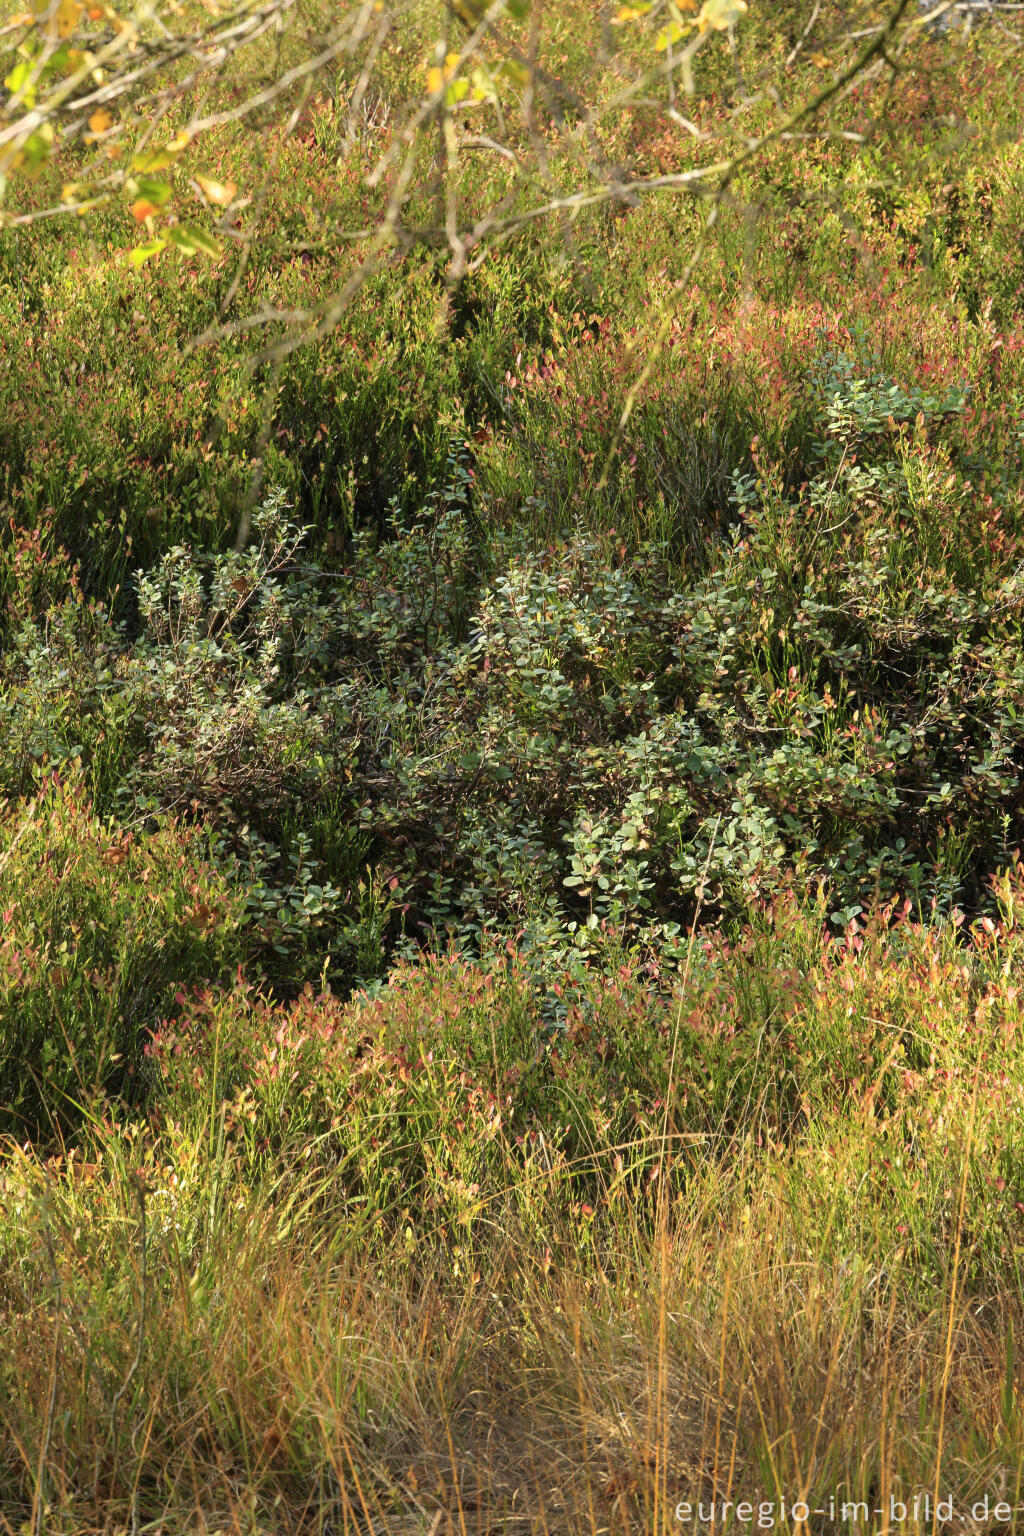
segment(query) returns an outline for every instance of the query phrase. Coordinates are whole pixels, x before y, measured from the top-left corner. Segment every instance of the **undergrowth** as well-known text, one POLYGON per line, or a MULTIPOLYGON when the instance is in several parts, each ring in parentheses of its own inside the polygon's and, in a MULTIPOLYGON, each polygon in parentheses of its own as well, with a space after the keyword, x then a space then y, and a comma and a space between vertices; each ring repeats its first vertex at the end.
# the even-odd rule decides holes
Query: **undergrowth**
MULTIPOLYGON (((957 48, 939 31, 896 79, 871 143, 789 143, 739 175, 698 275, 678 287, 702 217, 691 204, 621 203, 501 248, 453 287, 428 249, 401 283, 379 271, 329 335, 286 358, 269 393, 244 330, 195 347, 226 301, 227 268, 127 267, 119 211, 0 235, 0 1530, 31 1532, 659 1532, 744 1529, 932 1529, 946 1499, 962 1529, 1012 1528, 1021 1507, 1022 953, 1024 278, 1019 91, 981 40, 957 48), (609 460, 624 400, 646 361, 649 375, 609 460)), ((290 138, 263 137, 280 168, 233 314, 324 300, 336 273, 311 209, 329 193, 338 221, 359 223, 367 170, 396 128, 385 89, 343 155, 338 92, 311 97, 290 138)), ((637 106, 599 146, 641 176, 687 164, 689 132, 637 106)), ((253 141, 223 132, 217 173, 254 187, 253 141)), ((599 68, 559 7, 568 72, 599 68)), ((396 90, 422 60, 390 50, 381 69, 396 90)), ((691 110, 712 127, 732 109, 717 86, 691 110)), ((488 197, 491 171, 468 169, 466 197, 488 197)))

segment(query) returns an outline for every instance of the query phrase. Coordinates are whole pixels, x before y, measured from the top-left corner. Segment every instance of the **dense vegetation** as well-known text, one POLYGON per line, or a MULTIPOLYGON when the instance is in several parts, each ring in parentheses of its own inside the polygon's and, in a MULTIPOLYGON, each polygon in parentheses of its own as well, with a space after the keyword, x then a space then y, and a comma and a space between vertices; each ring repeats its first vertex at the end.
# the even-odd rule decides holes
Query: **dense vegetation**
MULTIPOLYGON (((826 138, 779 144, 738 173, 699 268, 683 278, 704 217, 698 202, 622 199, 510 240, 452 286, 441 250, 371 277, 333 331, 256 367, 250 329, 194 344, 227 310, 242 320, 331 293, 335 259, 314 236, 325 185, 357 223, 404 72, 420 69, 430 27, 389 45, 356 142, 343 142, 338 94, 312 95, 294 133, 221 134, 219 174, 255 187, 263 154, 276 164, 241 285, 227 262, 128 261, 122 209, 0 233, 0 1529, 32 1531, 670 1531, 699 1499, 780 1503, 934 1498, 1022 1505, 1024 956, 1024 186, 1019 79, 997 28, 930 32, 901 72, 861 87, 867 146, 826 138), (647 360, 647 375, 609 465, 623 401, 647 360)), ((687 163, 689 131, 640 105, 608 121, 602 150, 642 176, 687 163)), ((567 6, 547 22, 580 89, 605 72, 567 6)), ((710 69, 692 113, 708 128, 733 110, 728 81, 710 69)), ((748 46, 785 56, 792 38, 751 16, 748 46)), ((494 197, 489 164, 467 195, 494 197)))

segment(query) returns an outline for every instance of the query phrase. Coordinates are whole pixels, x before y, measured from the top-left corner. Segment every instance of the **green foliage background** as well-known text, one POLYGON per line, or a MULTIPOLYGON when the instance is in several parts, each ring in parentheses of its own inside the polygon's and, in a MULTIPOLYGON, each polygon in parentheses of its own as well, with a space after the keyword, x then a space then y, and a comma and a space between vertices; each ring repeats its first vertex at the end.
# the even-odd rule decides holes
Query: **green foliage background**
MULTIPOLYGON (((0 227, 0 1520, 83 1535, 114 1529, 299 1531, 488 1529, 511 1508, 538 1530, 664 1530, 672 1496, 703 1495, 727 1462, 749 1489, 954 1490, 959 1501, 1011 1493, 1024 1463, 1021 1108, 1024 701, 1024 194, 1019 73, 996 27, 932 32, 841 103, 850 133, 777 141, 740 167, 717 203, 618 194, 531 224, 459 275, 437 233, 436 139, 427 139, 401 242, 323 334, 293 346, 342 288, 387 191, 367 183, 435 59, 438 7, 415 3, 385 45, 353 133, 351 60, 322 74, 286 133, 279 116, 210 133, 202 164, 236 192, 217 228, 232 258, 127 255, 141 236, 123 190, 87 215, 0 227)), ((744 91, 743 70, 810 91, 829 76, 804 6, 777 4, 701 53, 692 121, 709 134, 764 131, 774 108, 744 91)), ((678 173, 699 155, 687 123, 641 101, 607 115, 587 138, 566 101, 539 124, 552 140, 545 195, 678 173)), ((547 6, 543 46, 582 99, 605 103, 653 38, 587 8, 547 6)), ((488 149, 460 157, 461 207, 525 209, 534 194, 488 149)), ((80 175, 85 149, 65 139, 4 206, 17 217, 80 175)), ((297 43, 249 56, 257 84, 297 43)), ((181 208, 190 194, 191 148, 172 171, 181 208)), ((493 102, 455 127, 499 129, 493 102)))
MULTIPOLYGON (((736 921, 793 876, 809 898, 824 883, 835 932, 877 904, 909 899, 920 916, 989 911, 988 883, 1021 842, 1021 293, 1019 101, 989 42, 955 49, 937 36, 896 80, 868 149, 823 139, 740 172, 690 293, 672 287, 702 219, 691 203, 604 206, 575 220, 571 237, 540 227, 451 287, 428 249, 398 283, 379 273, 326 338, 289 354, 276 374, 252 366, 248 332, 193 347, 219 310, 230 269, 170 257, 136 271, 118 253, 124 218, 113 204, 86 221, 0 235, 3 672, 0 769, 13 806, 56 768, 79 783, 99 815, 143 838, 175 818, 206 836, 211 859, 245 905, 238 950, 285 997, 311 979, 371 983, 426 943, 478 953, 483 935, 516 935, 547 997, 549 1023, 565 1016, 552 987, 629 956, 672 970, 694 922, 736 921), (651 364, 606 482, 602 473, 622 404, 644 358, 651 364), (249 548, 231 553, 259 468, 264 489, 249 548)), ((354 218, 373 151, 389 132, 388 79, 420 67, 409 37, 388 58, 356 150, 339 155, 337 98, 314 97, 296 134, 279 142, 268 215, 236 298, 238 318, 331 291, 332 252, 306 238, 322 187, 354 218)), ((606 130, 636 176, 686 159, 687 132, 633 107, 606 130)), ((223 132, 220 173, 243 185, 259 176, 252 136, 223 132)), ((728 108, 713 55, 695 108, 709 126, 728 108)), ((785 44, 782 17, 749 39, 751 49, 785 44)), ((486 197, 490 171, 468 169, 467 197, 486 197)))

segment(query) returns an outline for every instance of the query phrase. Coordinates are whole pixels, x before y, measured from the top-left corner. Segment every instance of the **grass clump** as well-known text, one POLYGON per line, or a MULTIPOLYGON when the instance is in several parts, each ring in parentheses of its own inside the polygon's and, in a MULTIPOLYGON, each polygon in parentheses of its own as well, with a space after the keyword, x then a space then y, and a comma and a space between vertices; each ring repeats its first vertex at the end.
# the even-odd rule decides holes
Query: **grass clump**
POLYGON ((669 1530, 682 1503, 753 1500, 781 1516, 781 1499, 879 1505, 939 1488, 960 1509, 1012 1499, 1021 1447, 1013 1269, 1022 1210, 1015 1119, 1020 886, 1016 877, 1000 890, 1006 916, 959 947, 933 928, 876 925, 840 945, 792 902, 762 915, 737 944, 696 947, 690 972, 654 1010, 644 977, 627 974, 580 1006, 564 1040, 537 1050, 537 1008, 516 958, 485 971, 457 959, 401 970, 377 999, 308 995, 280 1006, 240 988, 190 997, 159 1032, 148 1060, 161 1110, 150 1123, 92 1124, 75 1152, 51 1161, 11 1148, 4 1181, 3 1298, 18 1343, 4 1356, 4 1509, 28 1517, 43 1499, 63 1530, 160 1521, 169 1529, 378 1530, 669 1530))

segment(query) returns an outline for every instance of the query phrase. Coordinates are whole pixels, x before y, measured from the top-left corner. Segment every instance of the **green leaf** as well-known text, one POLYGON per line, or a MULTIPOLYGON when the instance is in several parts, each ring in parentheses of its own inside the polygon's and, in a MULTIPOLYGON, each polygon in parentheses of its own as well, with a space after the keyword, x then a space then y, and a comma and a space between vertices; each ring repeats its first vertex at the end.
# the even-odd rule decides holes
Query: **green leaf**
MULTIPOLYGON (((13 95, 18 93, 23 89, 33 73, 34 63, 33 59, 26 59, 16 65, 4 79, 4 86, 13 95)), ((24 100, 26 105, 31 106, 35 99, 37 93, 33 85, 25 94, 24 100)))
POLYGON ((168 181, 143 176, 136 179, 136 198, 152 204, 158 208, 164 207, 171 197, 173 190, 172 186, 168 181))
POLYGON ((530 83, 530 71, 515 59, 504 59, 495 73, 508 79, 521 88, 525 88, 530 83))
POLYGON ((158 255, 166 248, 167 242, 166 238, 160 236, 147 244, 137 247, 130 252, 128 258, 130 263, 137 268, 153 257, 158 255))
POLYGON ((31 178, 39 174, 52 153, 54 138, 54 131, 52 125, 45 123, 22 143, 15 165, 26 177, 31 178))
POLYGON ((212 260, 219 259, 223 254, 223 244, 202 227, 186 223, 178 223, 168 228, 165 232, 168 239, 186 254, 191 255, 200 252, 212 260))
POLYGON ((196 254, 196 245, 189 237, 185 227, 179 224, 167 228, 164 232, 167 241, 179 249, 183 254, 191 256, 196 254))

